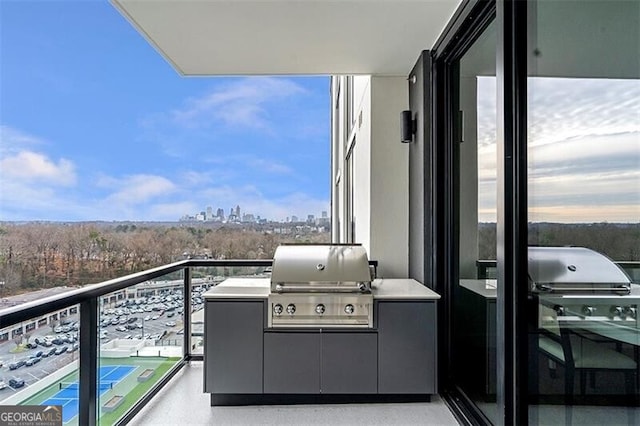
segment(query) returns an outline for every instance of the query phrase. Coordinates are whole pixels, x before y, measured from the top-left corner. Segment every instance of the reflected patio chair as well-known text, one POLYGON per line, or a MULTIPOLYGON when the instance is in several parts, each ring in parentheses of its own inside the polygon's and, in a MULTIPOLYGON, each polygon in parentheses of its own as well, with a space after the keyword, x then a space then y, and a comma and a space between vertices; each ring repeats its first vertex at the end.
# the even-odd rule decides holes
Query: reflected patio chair
POLYGON ((564 366, 565 376, 565 394, 568 404, 572 404, 573 400, 575 375, 578 371, 580 375, 580 389, 581 395, 586 395, 587 372, 592 375, 592 387, 594 382, 595 372, 619 372, 625 375, 625 393, 630 396, 634 395, 637 401, 638 391, 638 362, 628 355, 609 348, 603 344, 595 342, 583 337, 570 327, 555 319, 553 322, 547 322, 538 339, 539 348, 543 355, 558 364, 564 366))

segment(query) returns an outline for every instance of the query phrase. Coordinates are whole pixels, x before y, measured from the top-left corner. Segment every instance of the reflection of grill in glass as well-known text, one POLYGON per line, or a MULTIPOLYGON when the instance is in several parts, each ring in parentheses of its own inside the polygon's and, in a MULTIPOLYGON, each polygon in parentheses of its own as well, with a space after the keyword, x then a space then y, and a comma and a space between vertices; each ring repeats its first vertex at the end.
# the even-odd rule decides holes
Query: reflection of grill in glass
POLYGON ((590 249, 579 247, 529 247, 529 278, 532 288, 538 295, 540 304, 544 307, 540 312, 540 325, 545 329, 548 322, 558 322, 569 328, 579 328, 618 341, 640 346, 640 329, 638 321, 637 311, 640 300, 640 285, 633 284, 625 272, 607 257, 590 249), (548 317, 548 313, 553 313, 553 318, 548 317))
POLYGON ((573 405, 575 378, 579 377, 581 395, 587 398, 586 373, 591 372, 591 388, 589 393, 594 393, 600 401, 608 395, 616 395, 611 402, 620 403, 621 386, 606 385, 617 378, 624 379, 624 394, 634 398, 638 393, 637 384, 638 348, 640 344, 640 329, 637 316, 638 303, 640 299, 640 286, 631 283, 625 272, 605 256, 592 250, 579 247, 530 247, 529 252, 529 277, 533 290, 537 293, 539 304, 538 316, 539 324, 538 347, 540 354, 548 358, 550 367, 563 366, 566 404, 573 405), (595 384, 596 373, 601 377, 606 374, 607 380, 600 380, 600 385, 595 384))
POLYGON ((533 289, 541 292, 562 293, 594 293, 598 292, 613 293, 630 293, 631 289, 630 279, 622 269, 604 255, 583 247, 529 247, 528 252, 529 259, 528 264, 529 276, 533 289))
POLYGON ((280 245, 275 252, 272 272, 268 319, 269 327, 373 327, 373 310, 371 290, 371 274, 365 249, 359 245, 327 244, 297 245, 280 245))

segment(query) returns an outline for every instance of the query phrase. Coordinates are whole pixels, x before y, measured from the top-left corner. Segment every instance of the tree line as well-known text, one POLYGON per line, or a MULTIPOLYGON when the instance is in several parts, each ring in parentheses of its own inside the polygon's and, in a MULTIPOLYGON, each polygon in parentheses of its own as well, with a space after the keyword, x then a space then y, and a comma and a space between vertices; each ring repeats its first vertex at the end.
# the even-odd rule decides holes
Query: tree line
POLYGON ((2 296, 43 288, 59 286, 76 286, 103 281, 191 257, 203 257, 215 259, 271 259, 278 244, 290 242, 327 242, 331 239, 328 233, 307 234, 303 236, 274 234, 252 229, 167 226, 151 226, 128 224, 115 224, 111 225, 82 223, 72 224, 48 223, 0 224, 0 281, 4 282, 2 296))
MULTIPOLYGON (((606 255, 614 261, 640 261, 640 224, 612 223, 567 224, 559 223, 529 223, 528 228, 528 245, 533 246, 571 246, 586 247, 606 255)), ((479 259, 496 259, 496 223, 480 223, 479 228, 479 259)))

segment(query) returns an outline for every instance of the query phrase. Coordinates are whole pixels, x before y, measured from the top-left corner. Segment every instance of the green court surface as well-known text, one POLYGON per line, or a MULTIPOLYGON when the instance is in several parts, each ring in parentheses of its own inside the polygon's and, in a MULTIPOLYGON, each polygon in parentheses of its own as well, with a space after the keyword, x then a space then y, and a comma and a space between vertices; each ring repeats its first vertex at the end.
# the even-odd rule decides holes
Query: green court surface
MULTIPOLYGON (((178 362, 181 358, 145 357, 130 357, 128 358, 104 358, 99 360, 99 366, 102 371, 109 366, 127 366, 134 367, 130 374, 126 375, 109 389, 101 390, 99 408, 115 395, 124 396, 124 403, 113 411, 105 414, 101 408, 100 413, 100 424, 105 425, 112 425, 141 398, 162 376, 178 362), (147 381, 138 381, 138 376, 147 369, 155 370, 153 376, 147 381)), ((76 382, 78 378, 78 371, 75 371, 36 394, 21 402, 21 405, 40 405, 53 398, 61 391, 60 383, 76 382)), ((73 417, 65 416, 66 425, 78 424, 78 417, 74 415, 73 417)))

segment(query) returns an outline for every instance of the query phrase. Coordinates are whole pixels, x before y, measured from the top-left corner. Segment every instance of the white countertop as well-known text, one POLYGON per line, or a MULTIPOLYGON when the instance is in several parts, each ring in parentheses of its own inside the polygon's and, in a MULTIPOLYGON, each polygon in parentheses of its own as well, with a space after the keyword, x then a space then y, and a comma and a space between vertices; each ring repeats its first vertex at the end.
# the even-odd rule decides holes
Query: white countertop
POLYGON ((440 296, 432 290, 413 279, 377 279, 372 282, 372 292, 375 300, 383 300, 391 299, 400 300, 407 299, 416 300, 435 300, 440 299, 440 296))
MULTIPOLYGON (((396 300, 435 300, 440 299, 440 295, 412 279, 377 279, 372 282, 372 291, 374 299, 379 300, 387 300, 391 299, 396 300)), ((260 298, 268 298, 270 291, 270 278, 230 278, 211 288, 202 295, 206 299, 260 298)))
POLYGON ((206 291, 203 295, 204 299, 235 298, 267 298, 270 292, 270 278, 229 278, 206 291))

